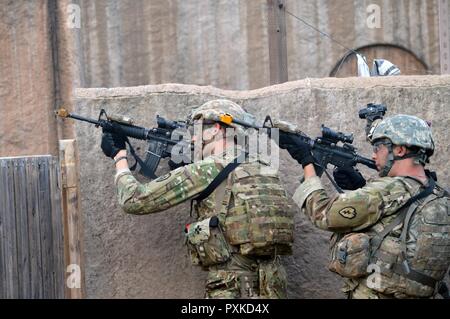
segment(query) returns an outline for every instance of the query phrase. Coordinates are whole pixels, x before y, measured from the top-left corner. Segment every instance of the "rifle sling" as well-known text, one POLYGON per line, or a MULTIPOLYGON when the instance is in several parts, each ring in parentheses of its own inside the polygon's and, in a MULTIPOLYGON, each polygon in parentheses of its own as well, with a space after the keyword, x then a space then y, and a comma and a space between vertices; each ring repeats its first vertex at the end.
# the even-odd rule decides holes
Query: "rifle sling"
POLYGON ((194 200, 197 204, 199 203, 209 196, 223 181, 227 179, 228 175, 238 166, 241 164, 242 160, 242 154, 237 157, 231 162, 225 166, 208 186, 196 197, 191 200, 191 210, 190 214, 192 215, 192 212, 194 200))
MULTIPOLYGON (((398 209, 399 212, 396 217, 389 225, 385 227, 383 231, 379 233, 374 237, 372 239, 372 251, 374 255, 376 253, 385 237, 397 226, 403 222, 408 212, 408 208, 415 202, 431 194, 435 186, 435 181, 431 178, 429 180, 429 185, 424 190, 410 198, 398 209)), ((414 208, 417 208, 416 204, 414 208)))
POLYGON ((371 254, 372 258, 378 256, 377 252, 384 238, 397 226, 403 223, 403 227, 400 239, 403 247, 403 263, 394 263, 392 270, 396 273, 409 279, 431 287, 435 287, 437 281, 432 277, 419 272, 409 267, 406 257, 406 238, 409 226, 409 223, 414 213, 419 205, 418 201, 430 195, 435 187, 435 183, 434 179, 430 177, 429 180, 429 185, 419 193, 409 199, 398 211, 396 218, 378 234, 371 239, 372 250, 371 254))
POLYGON ((119 135, 125 140, 126 144, 128 144, 129 148, 131 154, 135 160, 135 162, 130 168, 131 172, 135 170, 138 163, 139 163, 141 169, 141 173, 145 176, 152 179, 156 179, 157 177, 154 172, 153 172, 147 168, 149 167, 146 166, 144 161, 138 156, 130 142, 128 137, 126 133, 123 130, 120 125, 116 125, 113 121, 112 125, 115 131, 114 133, 115 133, 119 135))
POLYGON ((135 170, 138 163, 139 163, 141 170, 141 172, 143 175, 152 179, 156 179, 157 177, 154 172, 148 169, 144 162, 136 153, 129 140, 127 136, 125 136, 125 140, 129 147, 131 155, 132 155, 135 160, 135 162, 130 168, 131 172, 135 170))

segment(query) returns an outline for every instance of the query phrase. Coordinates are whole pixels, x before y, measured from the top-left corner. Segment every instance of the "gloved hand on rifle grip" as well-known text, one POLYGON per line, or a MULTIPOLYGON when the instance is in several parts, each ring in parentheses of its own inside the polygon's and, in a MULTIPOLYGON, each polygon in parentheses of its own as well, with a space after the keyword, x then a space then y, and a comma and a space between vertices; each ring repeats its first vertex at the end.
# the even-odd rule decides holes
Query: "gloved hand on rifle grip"
POLYGON ((103 131, 102 137, 101 146, 103 152, 106 156, 111 158, 114 159, 114 158, 120 150, 126 149, 126 147, 125 138, 119 134, 107 132, 103 131))
POLYGON ((279 133, 279 147, 288 151, 292 158, 296 160, 304 167, 309 164, 314 163, 314 159, 311 153, 311 146, 300 137, 294 134, 285 132, 280 130, 279 133))
POLYGON ((336 168, 333 172, 333 176, 335 181, 340 188, 347 190, 355 190, 360 188, 366 185, 366 181, 362 175, 357 169, 352 167, 348 168, 340 167, 342 168, 336 168))

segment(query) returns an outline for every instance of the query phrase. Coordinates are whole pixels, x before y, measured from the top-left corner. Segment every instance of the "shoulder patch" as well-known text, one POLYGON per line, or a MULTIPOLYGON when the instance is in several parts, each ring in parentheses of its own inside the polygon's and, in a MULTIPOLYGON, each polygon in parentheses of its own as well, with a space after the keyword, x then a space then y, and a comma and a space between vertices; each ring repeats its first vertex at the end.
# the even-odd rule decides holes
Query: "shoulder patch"
POLYGON ((357 213, 356 214, 356 209, 353 207, 346 207, 342 209, 338 212, 342 217, 349 219, 352 219, 356 217, 357 213))

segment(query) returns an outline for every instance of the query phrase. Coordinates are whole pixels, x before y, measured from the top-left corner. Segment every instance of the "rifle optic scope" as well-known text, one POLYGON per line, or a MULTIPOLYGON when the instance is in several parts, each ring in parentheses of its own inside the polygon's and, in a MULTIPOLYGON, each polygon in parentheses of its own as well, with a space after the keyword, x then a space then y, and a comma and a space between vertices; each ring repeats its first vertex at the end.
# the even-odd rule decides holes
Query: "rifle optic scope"
POLYGON ((322 125, 321 129, 322 133, 322 138, 333 142, 336 143, 340 141, 343 143, 347 143, 352 144, 353 142, 353 134, 346 134, 341 132, 337 132, 329 128, 322 125))
POLYGON ((386 106, 382 104, 378 104, 369 103, 367 106, 359 111, 359 118, 361 119, 365 119, 369 116, 372 116, 377 115, 378 118, 382 118, 387 110, 386 106))
POLYGON ((186 126, 185 123, 166 119, 165 118, 158 115, 157 116, 157 124, 159 128, 161 128, 173 130, 178 128, 182 128, 186 126))

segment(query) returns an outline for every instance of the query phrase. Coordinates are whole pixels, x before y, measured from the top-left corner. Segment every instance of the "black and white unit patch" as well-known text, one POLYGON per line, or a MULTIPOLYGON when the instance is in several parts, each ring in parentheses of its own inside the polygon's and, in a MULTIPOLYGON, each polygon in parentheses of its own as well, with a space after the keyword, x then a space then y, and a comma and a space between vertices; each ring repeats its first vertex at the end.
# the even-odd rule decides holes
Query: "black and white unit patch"
POLYGON ((346 207, 342 209, 338 212, 342 217, 349 219, 352 219, 356 217, 357 213, 356 214, 356 209, 353 207, 346 207))

